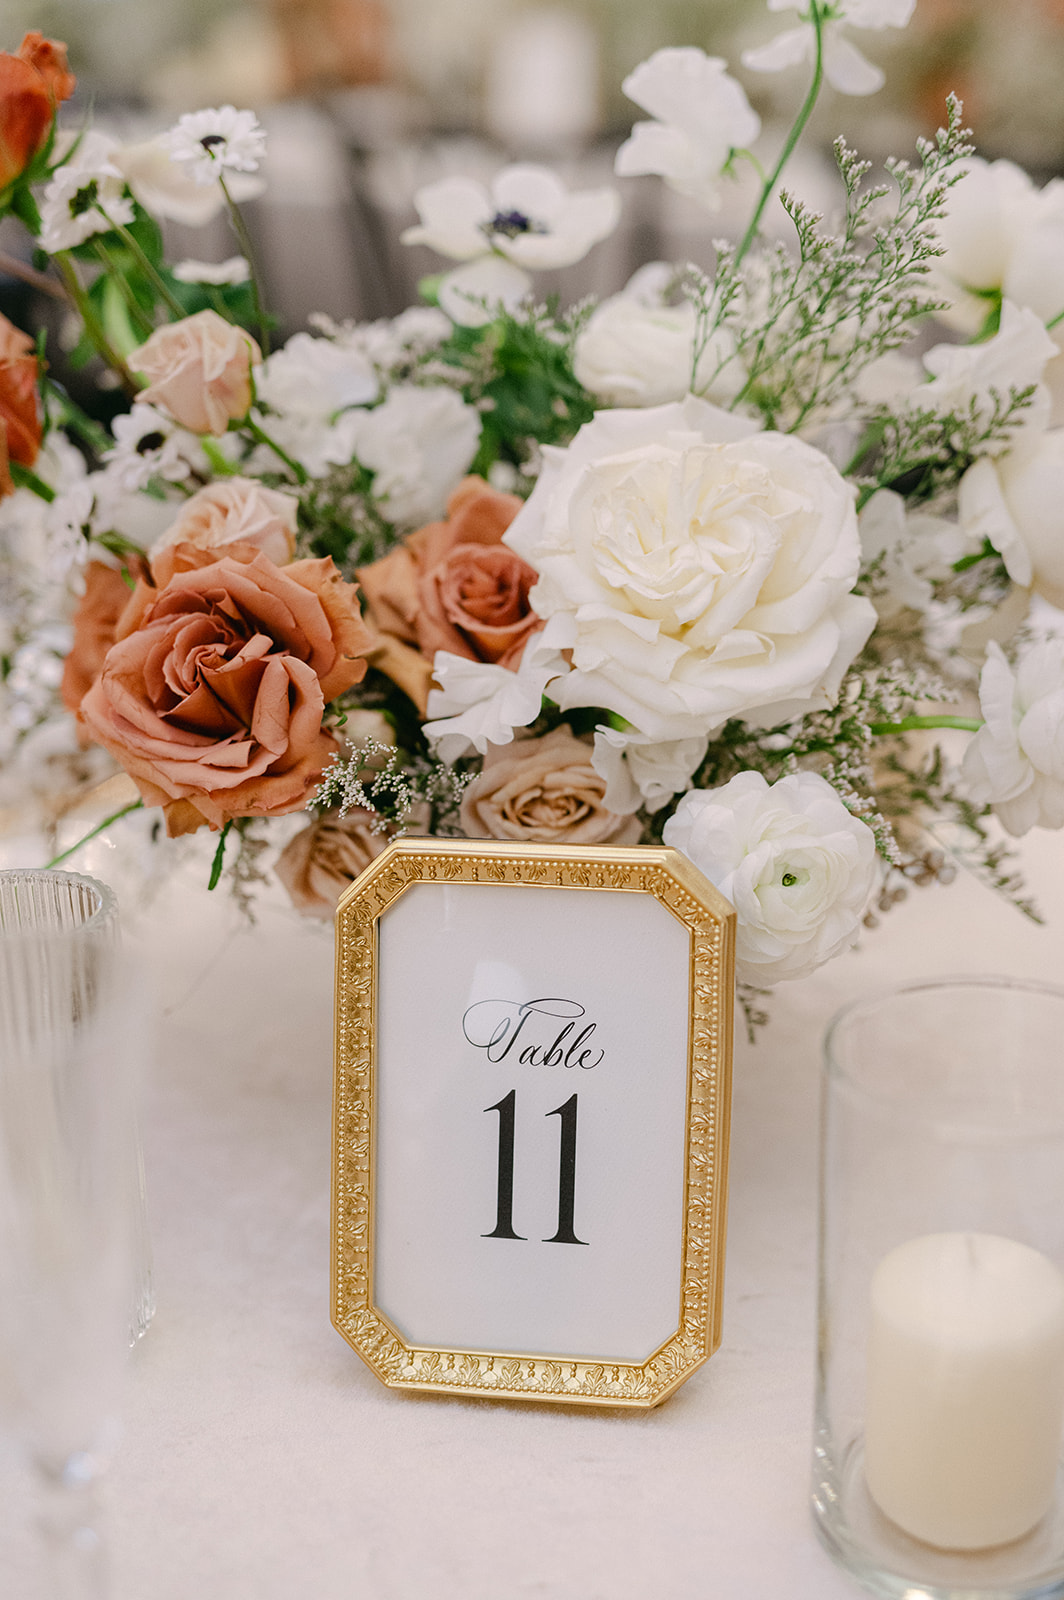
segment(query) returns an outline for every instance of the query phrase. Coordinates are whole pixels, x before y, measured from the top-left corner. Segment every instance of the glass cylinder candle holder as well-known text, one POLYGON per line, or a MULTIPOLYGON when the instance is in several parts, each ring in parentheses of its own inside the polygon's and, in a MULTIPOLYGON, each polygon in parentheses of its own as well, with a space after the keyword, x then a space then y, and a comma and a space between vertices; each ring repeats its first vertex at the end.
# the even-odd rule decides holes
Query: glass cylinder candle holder
POLYGON ((845 1008, 826 1035, 822 1117, 818 1358, 812 1501, 817 1533, 833 1557, 873 1593, 896 1600, 1045 1600, 1064 1595, 1064 1059, 1064 989, 997 977, 917 981, 845 1008))

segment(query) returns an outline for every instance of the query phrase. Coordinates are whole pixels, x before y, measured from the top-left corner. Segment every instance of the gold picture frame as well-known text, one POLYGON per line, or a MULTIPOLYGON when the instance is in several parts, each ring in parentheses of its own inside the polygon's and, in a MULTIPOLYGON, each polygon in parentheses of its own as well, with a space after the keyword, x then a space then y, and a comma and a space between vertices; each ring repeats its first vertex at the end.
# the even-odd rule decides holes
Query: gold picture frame
MULTIPOLYGON (((385 1385, 410 1391, 639 1408, 658 1405, 713 1353, 720 1341, 725 1239, 734 980, 734 910, 683 855, 666 847, 550 846, 429 838, 394 840, 345 893, 337 908, 331 1291, 333 1324, 385 1385), (536 1093, 542 1110, 562 1084, 576 1087, 566 1104, 519 1121, 541 1147, 559 1138, 556 1234, 523 1220, 514 1227, 514 1125, 536 1093), (481 1150, 498 1138, 497 1222, 492 1233, 466 1221, 456 1248, 467 1264, 450 1270, 454 1229, 423 1245, 421 1233, 443 1228, 449 1184, 465 1197, 470 1164, 480 1171, 478 1197, 486 1187, 481 1150), (545 1248, 589 1243, 573 1230, 594 1233, 574 1210, 578 1095, 600 1108, 598 1145, 592 1141, 588 1210, 598 1203, 598 1253, 545 1248), (601 1070, 610 1023, 584 1019, 585 1006, 550 992, 585 980, 585 988, 620 1004, 613 1034, 614 1079, 601 1070), (435 1050, 436 1017, 418 1010, 431 1003, 434 987, 461 1021, 462 1039, 435 1050), (546 996, 494 995, 519 981, 510 959, 567 976, 539 986, 546 996), (466 1160, 445 1130, 455 1083, 472 1106, 499 1118, 454 1122, 466 1160), (609 1116, 622 1128, 627 1163, 638 1166, 638 1183, 610 1169, 609 1116), (520 1075, 516 1086, 495 1105, 479 1105, 489 1081, 498 1086, 512 1066, 520 1075), (526 1339, 521 1298, 529 1272, 542 1275, 527 1320, 539 1330, 526 1339), (572 1355, 550 1347, 584 1326, 596 1329, 572 1355), (423 1229, 406 1212, 409 1191, 422 1185, 423 1229), (441 1074, 437 1109, 423 1105, 420 1085, 441 1074), (600 1291, 574 1289, 572 1308, 557 1283, 582 1285, 597 1273, 600 1291), (526 1043, 539 1025, 558 1036, 555 1045, 526 1043), (675 1003, 655 1011, 656 999, 687 994, 684 1016, 675 1003), (656 1233, 643 1237, 644 1212, 660 1212, 656 1233), (624 1054, 636 1034, 645 1040, 634 1066, 624 1054), (664 1277, 658 1291, 646 1287, 660 1260, 664 1277), (664 1068, 655 1043, 673 1039, 664 1068), (484 896, 488 890, 521 889, 520 897, 484 896), (645 976, 653 988, 645 1004, 636 992, 645 976), (449 1084, 436 1055, 455 1061, 449 1084), (498 1242, 532 1239, 531 1251, 498 1242), (480 982, 492 998, 470 1000, 480 982), (672 1108, 655 1119, 659 1098, 672 1108), (472 951, 483 926, 485 949, 472 951)), ((519 1181, 519 1202, 545 1220, 546 1192, 519 1181)))

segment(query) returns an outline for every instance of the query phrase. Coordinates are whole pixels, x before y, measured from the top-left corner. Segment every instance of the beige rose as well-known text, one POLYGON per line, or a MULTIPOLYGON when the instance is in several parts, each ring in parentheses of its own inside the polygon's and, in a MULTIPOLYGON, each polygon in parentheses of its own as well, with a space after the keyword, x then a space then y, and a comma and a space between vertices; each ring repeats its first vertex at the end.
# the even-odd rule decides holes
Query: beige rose
POLYGON ((374 813, 359 809, 349 812, 341 820, 335 811, 323 813, 289 842, 276 863, 276 874, 287 890, 294 906, 301 914, 326 920, 332 917, 340 896, 369 863, 382 852, 389 840, 388 832, 371 832, 374 813))
POLYGON ((567 727, 561 727, 542 738, 521 740, 506 746, 489 746, 482 773, 466 788, 461 807, 461 824, 467 836, 526 842, 593 844, 609 842, 624 845, 638 843, 642 827, 636 816, 621 816, 604 806, 605 781, 591 766, 592 746, 575 737, 567 727))
POLYGON ((160 328, 140 347, 130 354, 129 365, 149 378, 150 384, 137 398, 162 406, 179 424, 195 434, 223 435, 231 420, 241 420, 247 413, 252 400, 251 367, 263 360, 257 343, 244 329, 230 323, 212 310, 207 310, 160 328))
POLYGON ((206 823, 217 830, 233 817, 281 814, 302 808, 339 745, 322 723, 325 704, 363 678, 369 637, 360 616, 356 588, 344 582, 330 558, 302 560, 281 568, 250 546, 235 544, 219 556, 188 545, 168 547, 152 567, 156 586, 139 582, 120 618, 100 673, 79 706, 79 723, 131 774, 147 804, 163 806, 171 836, 193 831, 206 823))
POLYGON ((183 506, 177 519, 156 541, 149 552, 154 561, 166 547, 188 543, 207 552, 239 542, 258 548, 277 565, 286 566, 294 554, 299 502, 292 495, 266 488, 254 480, 237 476, 212 483, 191 496, 183 506))

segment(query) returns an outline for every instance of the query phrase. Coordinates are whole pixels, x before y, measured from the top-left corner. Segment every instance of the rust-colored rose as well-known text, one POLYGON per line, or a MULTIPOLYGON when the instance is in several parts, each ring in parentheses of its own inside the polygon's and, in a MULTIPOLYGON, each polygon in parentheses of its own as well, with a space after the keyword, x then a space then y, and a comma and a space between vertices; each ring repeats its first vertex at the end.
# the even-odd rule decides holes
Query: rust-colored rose
POLYGON ((73 93, 75 79, 66 66, 66 45, 44 38, 38 31, 26 35, 17 53, 0 52, 0 191, 19 178, 46 140, 58 104, 73 93))
POLYGON ((152 566, 158 588, 141 582, 127 602, 100 674, 80 704, 79 721, 131 774, 147 804, 163 806, 170 835, 193 831, 205 823, 216 829, 235 816, 279 814, 302 807, 338 744, 322 726, 324 705, 363 678, 369 637, 359 615, 356 588, 343 581, 330 558, 302 560, 280 568, 253 547, 234 544, 222 557, 185 545, 167 548, 152 566))
POLYGON ((408 693, 424 715, 431 676, 431 663, 437 650, 517 669, 527 638, 544 624, 529 606, 528 593, 537 580, 536 571, 500 541, 521 506, 519 498, 493 490, 479 477, 467 477, 449 498, 446 519, 420 528, 386 556, 357 572, 363 587, 369 624, 382 636, 373 661, 408 693))
POLYGON ((163 407, 179 424, 195 434, 217 436, 225 433, 230 421, 245 418, 252 400, 251 367, 262 359, 258 345, 244 329, 230 323, 213 310, 205 310, 160 328, 128 357, 130 367, 148 377, 150 384, 137 398, 163 407))
POLYGON ((221 554, 226 546, 236 543, 252 544, 279 566, 287 564, 294 554, 298 504, 294 496, 267 488, 255 480, 237 476, 213 482, 193 495, 184 503, 176 520, 155 542, 150 553, 154 561, 166 547, 184 543, 221 554))
MULTIPOLYGON (((115 641, 117 624, 130 599, 130 587, 120 569, 94 560, 86 565, 85 588, 73 617, 73 644, 65 660, 61 684, 61 698, 68 709, 76 712, 84 696, 100 672, 107 653, 115 641)), ((141 562, 131 563, 127 570, 135 577, 146 576, 146 569, 141 562)))
POLYGON ((361 872, 388 845, 388 831, 372 832, 375 813, 357 809, 340 818, 335 811, 323 813, 289 842, 276 863, 275 872, 287 890, 294 906, 302 914, 326 920, 333 916, 339 897, 361 872))
POLYGON ((460 824, 468 837, 551 843, 637 843, 642 829, 637 817, 613 813, 603 805, 606 783, 591 765, 592 747, 563 726, 541 738, 518 740, 508 746, 490 746, 481 772, 463 793, 460 824))
POLYGON ((18 329, 5 317, 0 315, 0 448, 0 461, 4 464, 0 476, 0 496, 11 492, 13 487, 7 467, 8 461, 32 468, 39 451, 42 434, 42 424, 37 390, 38 364, 32 338, 18 329))

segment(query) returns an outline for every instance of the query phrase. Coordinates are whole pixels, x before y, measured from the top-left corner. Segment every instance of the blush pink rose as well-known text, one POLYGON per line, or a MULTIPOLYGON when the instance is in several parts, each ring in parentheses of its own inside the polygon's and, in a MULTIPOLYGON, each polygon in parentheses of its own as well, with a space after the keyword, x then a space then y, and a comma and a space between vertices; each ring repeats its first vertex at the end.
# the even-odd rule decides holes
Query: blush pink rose
POLYGON ((260 550, 280 567, 290 562, 294 553, 298 511, 298 502, 294 496, 265 487, 256 481, 237 476, 211 483, 191 496, 182 507, 176 521, 154 542, 150 554, 154 561, 167 546, 190 544, 202 550, 222 553, 225 547, 234 543, 249 544, 260 550))
POLYGON ((116 627, 116 639, 79 708, 79 723, 132 775, 146 804, 163 806, 170 835, 194 831, 205 823, 217 830, 233 817, 279 814, 302 808, 338 745, 322 724, 324 705, 364 677, 369 637, 359 614, 356 586, 345 584, 330 558, 301 560, 281 569, 259 551, 245 545, 231 545, 221 557, 184 545, 165 549, 152 567, 158 588, 139 581, 116 627))
POLYGON ((384 850, 389 841, 390 831, 373 832, 376 814, 357 808, 341 818, 334 812, 323 813, 288 843, 273 869, 287 890, 295 908, 304 915, 326 920, 333 916, 340 896, 369 863, 384 850))
POLYGON ((563 725, 542 738, 529 738, 504 746, 489 746, 481 772, 465 790, 461 807, 461 825, 467 837, 500 839, 527 843, 636 844, 642 828, 636 816, 615 814, 604 806, 605 781, 591 765, 592 748, 563 725))
POLYGON ((517 670, 527 637, 544 625, 530 607, 528 596, 538 577, 534 569, 500 542, 522 504, 518 497, 494 490, 479 477, 470 476, 456 487, 449 499, 446 519, 423 526, 380 560, 357 571, 366 599, 367 621, 382 636, 373 663, 399 683, 424 713, 431 679, 431 665, 437 650, 517 670))
POLYGON ((196 434, 222 435, 231 421, 245 418, 252 400, 251 368, 263 359, 256 341, 242 328, 231 324, 213 310, 205 310, 156 330, 146 342, 130 354, 129 365, 149 378, 150 384, 137 398, 163 407, 181 426, 196 434))

